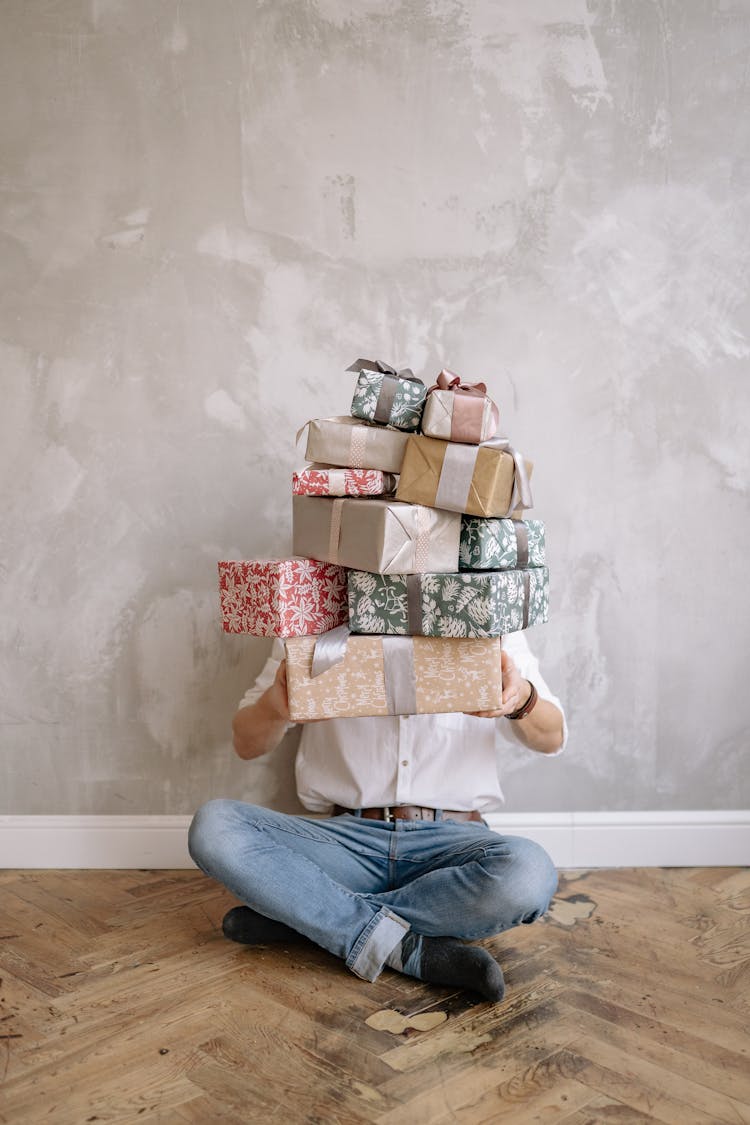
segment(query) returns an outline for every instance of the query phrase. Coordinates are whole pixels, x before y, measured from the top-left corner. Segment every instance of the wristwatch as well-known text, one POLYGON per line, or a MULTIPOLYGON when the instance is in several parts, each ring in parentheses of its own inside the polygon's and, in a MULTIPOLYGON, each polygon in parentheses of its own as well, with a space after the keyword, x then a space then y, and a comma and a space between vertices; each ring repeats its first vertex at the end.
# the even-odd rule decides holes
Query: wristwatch
POLYGON ((514 712, 505 716, 508 720, 518 720, 526 716, 532 711, 538 700, 538 694, 535 686, 532 682, 527 680, 531 690, 528 698, 522 707, 518 709, 514 712))

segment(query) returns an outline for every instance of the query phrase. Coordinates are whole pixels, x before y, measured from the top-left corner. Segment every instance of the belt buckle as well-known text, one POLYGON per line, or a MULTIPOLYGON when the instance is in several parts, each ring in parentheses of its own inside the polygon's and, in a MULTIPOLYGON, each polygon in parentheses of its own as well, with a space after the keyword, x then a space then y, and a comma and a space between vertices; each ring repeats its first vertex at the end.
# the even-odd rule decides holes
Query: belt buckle
POLYGON ((383 818, 385 822, 390 823, 395 822, 395 817, 393 814, 393 806, 387 806, 383 808, 383 818))

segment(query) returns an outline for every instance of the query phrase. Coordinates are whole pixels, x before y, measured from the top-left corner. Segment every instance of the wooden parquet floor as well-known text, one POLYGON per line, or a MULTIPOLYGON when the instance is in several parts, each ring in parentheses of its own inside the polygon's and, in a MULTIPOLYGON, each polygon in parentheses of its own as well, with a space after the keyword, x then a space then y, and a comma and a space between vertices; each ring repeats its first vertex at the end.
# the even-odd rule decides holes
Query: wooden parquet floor
POLYGON ((8 1125, 156 1122, 198 1125, 225 1123, 440 1125, 448 1122, 589 1125, 659 1121, 669 1125, 750 1124, 750 875, 749 869, 607 869, 564 874, 548 919, 485 942, 503 965, 509 990, 503 1005, 494 1006, 386 971, 374 985, 359 982, 335 958, 309 944, 249 949, 230 944, 220 934, 220 918, 235 900, 198 871, 2 871, 0 881, 0 1121, 8 1125))

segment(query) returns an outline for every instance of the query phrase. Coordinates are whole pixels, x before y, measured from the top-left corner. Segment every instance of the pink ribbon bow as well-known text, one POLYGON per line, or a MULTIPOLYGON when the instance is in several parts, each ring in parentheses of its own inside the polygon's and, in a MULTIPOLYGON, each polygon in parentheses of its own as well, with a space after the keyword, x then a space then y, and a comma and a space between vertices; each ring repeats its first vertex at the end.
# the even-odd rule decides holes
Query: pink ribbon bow
POLYGON ((464 383, 459 375, 447 369, 442 369, 437 378, 436 383, 429 389, 428 393, 437 389, 444 390, 449 390, 465 394, 476 395, 486 395, 486 386, 483 382, 473 383, 464 383))

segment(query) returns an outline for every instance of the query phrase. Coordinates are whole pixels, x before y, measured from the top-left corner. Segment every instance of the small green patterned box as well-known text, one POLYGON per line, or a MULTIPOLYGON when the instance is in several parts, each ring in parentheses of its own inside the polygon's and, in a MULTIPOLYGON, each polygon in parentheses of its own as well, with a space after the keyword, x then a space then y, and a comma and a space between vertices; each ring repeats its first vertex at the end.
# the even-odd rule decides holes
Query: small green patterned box
POLYGON ((543 567, 546 563, 544 522, 538 520, 517 521, 507 518, 485 518, 463 515, 459 554, 459 570, 505 570, 543 567))
POLYGON ((352 416, 366 421, 377 422, 406 431, 416 431, 420 425, 427 389, 421 381, 409 379, 372 370, 364 369, 359 372, 350 412, 352 416))
POLYGON ((449 574, 443 573, 428 573, 409 575, 388 575, 352 570, 348 573, 349 622, 352 633, 372 634, 419 635, 460 638, 479 638, 499 636, 548 621, 549 573, 545 566, 533 569, 449 574))

